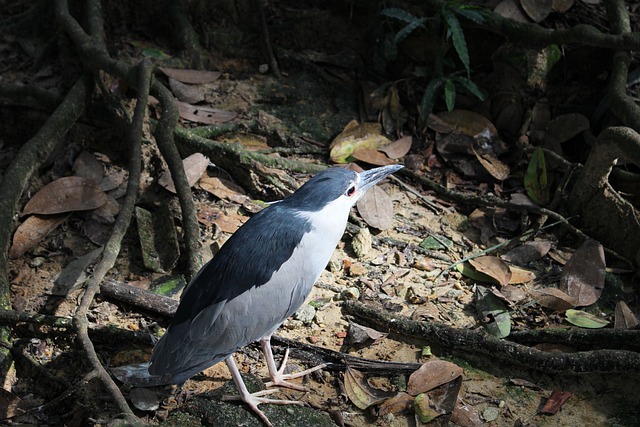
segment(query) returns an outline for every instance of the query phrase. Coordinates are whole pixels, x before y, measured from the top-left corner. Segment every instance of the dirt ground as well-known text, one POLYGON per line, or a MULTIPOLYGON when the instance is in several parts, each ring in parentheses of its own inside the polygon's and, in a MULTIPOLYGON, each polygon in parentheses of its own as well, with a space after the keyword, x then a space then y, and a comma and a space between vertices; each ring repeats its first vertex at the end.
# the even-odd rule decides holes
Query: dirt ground
MULTIPOLYGON (((459 398, 474 415, 468 425, 513 426, 632 426, 640 424, 638 413, 640 401, 636 392, 638 373, 610 374, 556 375, 498 363, 481 355, 455 353, 445 348, 432 348, 433 354, 426 352, 430 342, 391 334, 359 348, 347 348, 349 320, 340 309, 341 300, 354 299, 379 307, 391 307, 400 315, 437 321, 462 329, 482 330, 474 304, 475 282, 452 270, 444 279, 436 277, 449 263, 412 251, 430 234, 444 235, 455 243, 454 258, 482 250, 480 231, 469 224, 469 208, 457 206, 431 192, 418 188, 420 198, 405 186, 416 187, 416 183, 400 178, 404 186, 390 180, 381 185, 393 203, 393 227, 383 231, 372 230, 375 244, 358 257, 353 248, 354 233, 347 232, 308 300, 315 302, 311 317, 287 320, 276 334, 288 338, 370 359, 391 362, 422 363, 441 357, 464 368, 459 398), (556 414, 548 415, 538 413, 554 390, 573 393, 556 414), (443 209, 437 214, 425 204, 424 196, 443 209)), ((237 122, 254 120, 265 114, 275 118, 286 132, 322 145, 325 155, 300 155, 301 161, 327 161, 326 145, 352 120, 358 117, 358 85, 340 64, 320 65, 299 55, 281 64, 286 76, 280 80, 259 71, 255 50, 249 53, 238 48, 242 32, 232 24, 211 29, 211 42, 224 41, 227 51, 218 50, 220 69, 228 69, 220 79, 206 86, 206 99, 210 104, 240 113, 237 122), (328 69, 336 78, 327 79, 324 74, 328 69)), ((113 403, 99 397, 103 392, 98 385, 84 385, 80 374, 85 368, 73 339, 62 329, 29 330, 27 325, 15 330, 24 357, 18 360, 13 377, 4 380, 13 395, 19 397, 21 408, 43 407, 7 421, 7 425, 81 425, 88 420, 94 425, 104 425, 115 415, 113 403), (48 391, 41 388, 42 371, 48 372, 48 391), (68 385, 74 391, 70 396, 56 399, 68 385)), ((87 237, 87 216, 74 215, 32 250, 10 263, 13 309, 20 311, 68 316, 74 314, 82 288, 72 290, 64 297, 54 295, 55 278, 70 262, 98 248, 87 237)), ((350 402, 340 385, 344 373, 327 369, 305 380, 309 393, 284 390, 278 397, 299 399, 321 412, 338 411, 347 426, 418 426, 413 410, 378 417, 375 410, 360 410, 350 402)), ((151 424, 176 425, 198 425, 199 421, 179 422, 176 413, 189 407, 179 399, 188 400, 223 386, 231 378, 224 364, 220 364, 186 382, 181 398, 166 397, 163 390, 154 390, 150 400, 160 402, 160 409, 136 412, 151 424)), ((91 309, 92 328, 111 326, 131 331, 160 332, 170 321, 158 315, 139 311, 115 299, 98 297, 91 309)), ((168 275, 145 270, 136 229, 131 227, 117 263, 108 279, 145 286, 168 275)), ((311 45, 312 34, 335 28, 322 49, 328 50, 346 39, 345 52, 358 42, 343 33, 350 27, 326 10, 314 10, 314 19, 306 18, 294 29, 296 42, 290 49, 311 45)), ((144 360, 152 347, 123 340, 99 339, 95 344, 105 364, 116 365, 144 360)), ((167 203, 177 212, 177 201, 156 184, 159 173, 155 147, 146 143, 143 191, 147 203, 167 203)), ((91 140, 84 148, 102 160, 105 170, 122 169, 125 157, 111 150, 110 141, 91 140)), ((266 378, 266 366, 256 346, 235 354, 242 372, 266 378)), ((246 214, 238 205, 221 201, 195 185, 194 196, 200 212, 213 205, 229 212, 246 214)), ((407 375, 371 376, 370 385, 395 392, 406 384, 407 375)), ((211 244, 221 244, 229 235, 209 225, 201 227, 205 257, 211 244)), ((557 326, 557 319, 523 302, 521 307, 543 317, 548 325, 557 326)), ((533 267, 548 274, 554 269, 548 259, 533 267)), ((307 361, 292 359, 294 367, 307 368, 307 361)), ((209 174, 226 177, 224 172, 210 167, 209 174)), ((261 425, 250 414, 246 425, 261 425)), ((297 174, 294 178, 301 185, 308 177, 297 174)), ((37 190, 47 178, 43 177, 32 185, 37 190)))

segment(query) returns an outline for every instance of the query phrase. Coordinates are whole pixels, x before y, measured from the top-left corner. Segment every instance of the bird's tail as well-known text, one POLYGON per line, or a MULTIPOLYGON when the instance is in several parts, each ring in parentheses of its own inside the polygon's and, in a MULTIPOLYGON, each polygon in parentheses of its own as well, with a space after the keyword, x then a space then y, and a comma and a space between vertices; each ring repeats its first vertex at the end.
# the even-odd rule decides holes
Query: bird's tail
POLYGON ((115 367, 110 369, 111 372, 117 379, 125 384, 137 387, 149 387, 162 385, 173 384, 173 375, 153 375, 148 372, 149 362, 142 363, 115 367))

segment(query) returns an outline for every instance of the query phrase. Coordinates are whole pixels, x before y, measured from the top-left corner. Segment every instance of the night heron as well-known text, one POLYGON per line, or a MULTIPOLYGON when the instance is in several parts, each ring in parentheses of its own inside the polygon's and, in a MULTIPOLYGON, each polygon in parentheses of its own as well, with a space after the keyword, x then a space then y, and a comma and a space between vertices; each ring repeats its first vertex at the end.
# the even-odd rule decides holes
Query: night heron
POLYGON ((148 370, 151 375, 159 378, 158 383, 181 384, 191 377, 221 361, 225 360, 240 394, 238 398, 250 406, 268 426, 272 424, 257 406, 262 403, 301 404, 297 401, 269 399, 264 396, 278 390, 266 390, 252 394, 247 391, 232 354, 249 343, 260 341, 267 363, 272 385, 304 390, 304 388, 286 381, 314 371, 318 367, 294 374, 283 374, 286 354, 280 369, 276 367, 270 343, 271 336, 278 327, 301 306, 330 259, 345 230, 350 209, 366 191, 387 176, 399 170, 402 166, 390 165, 358 173, 341 167, 330 168, 316 175, 290 196, 269 206, 255 215, 233 234, 214 257, 198 273, 183 292, 179 306, 169 327, 155 347, 148 370))

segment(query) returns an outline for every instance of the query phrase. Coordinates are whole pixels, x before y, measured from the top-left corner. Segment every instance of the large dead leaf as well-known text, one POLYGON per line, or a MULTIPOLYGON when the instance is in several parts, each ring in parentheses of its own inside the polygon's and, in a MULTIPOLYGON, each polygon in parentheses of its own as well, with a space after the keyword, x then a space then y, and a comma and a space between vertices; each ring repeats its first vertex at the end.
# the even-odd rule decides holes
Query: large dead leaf
POLYGON ((360 372, 347 366, 347 368, 344 374, 344 382, 346 395, 356 407, 363 410, 371 406, 379 403, 393 396, 394 393, 372 387, 367 381, 363 373, 360 372))
POLYGON ((463 374, 462 368, 450 362, 442 360, 433 360, 425 363, 417 370, 410 375, 407 387, 407 393, 414 396, 427 392, 439 386, 454 380, 463 374))
POLYGON ((203 177, 199 182, 199 186, 204 190, 212 194, 222 200, 226 200, 237 203, 242 203, 250 197, 245 195, 244 189, 238 185, 230 181, 215 177, 203 177))
POLYGON ((239 214, 233 210, 226 210, 226 213, 220 209, 210 206, 205 206, 200 208, 197 214, 197 218, 200 223, 208 225, 215 224, 224 232, 229 233, 233 233, 249 218, 239 214))
POLYGON ((595 303, 599 298, 604 287, 606 266, 603 248, 601 244, 593 240, 586 240, 576 251, 565 265, 561 276, 559 289, 576 299, 576 306, 587 306, 595 303))
POLYGON ((29 216, 23 223, 19 225, 14 234, 13 238, 12 245, 9 251, 9 257, 13 259, 18 258, 36 245, 54 229, 68 219, 71 214, 62 214, 60 215, 44 217, 36 216, 29 216))
POLYGON ((493 278, 502 285, 508 284, 512 274, 510 268, 505 262, 494 256, 482 256, 469 260, 469 263, 477 270, 493 278))
POLYGON ((379 416, 382 418, 388 414, 399 415, 405 412, 410 409, 413 405, 414 397, 404 392, 399 392, 393 397, 386 400, 380 404, 379 409, 379 416))
POLYGON ((563 406, 572 395, 573 393, 559 390, 554 390, 542 407, 539 411, 539 413, 550 415, 556 414, 563 406))
POLYGON ((517 0, 502 0, 494 9, 495 13, 504 17, 517 21, 517 22, 528 23, 531 21, 521 7, 517 0))
POLYGON ((614 329, 632 329, 638 326, 638 320, 634 313, 630 309, 624 301, 618 301, 615 308, 615 314, 614 329))
POLYGON ((520 4, 525 12, 534 22, 538 23, 542 21, 551 13, 553 4, 553 0, 520 0, 520 4))
POLYGON ((530 241, 526 242, 521 245, 514 248, 500 257, 506 261, 518 264, 526 264, 544 257, 549 251, 554 244, 549 240, 537 240, 535 241, 530 241))
POLYGON ((357 202, 357 207, 358 211, 364 220, 372 227, 382 230, 389 229, 393 223, 393 207, 391 199, 381 188, 374 186, 357 202))
MULTIPOLYGON (((205 172, 209 164, 209 159, 201 153, 195 153, 182 160, 183 166, 189 185, 191 186, 195 185, 205 172)), ((176 192, 175 186, 171 177, 170 173, 166 172, 159 178, 159 184, 169 191, 175 194, 176 192)))
POLYGON ((221 76, 221 72, 215 71, 207 71, 187 69, 178 69, 174 68, 160 67, 159 69, 167 76, 183 83, 194 84, 203 84, 215 81, 221 76))
POLYGON ((330 157, 333 162, 338 163, 346 163, 356 150, 362 150, 360 155, 365 157, 365 161, 375 160, 376 156, 381 156, 388 157, 384 153, 370 154, 363 150, 373 150, 377 151, 379 147, 389 144, 391 141, 382 134, 382 127, 377 123, 364 123, 360 124, 353 119, 330 144, 330 157))
POLYGON ((577 299, 556 288, 541 288, 532 292, 532 297, 538 301, 538 303, 544 307, 550 308, 557 312, 561 312, 576 306, 577 299))
POLYGON ((379 151, 383 152, 391 159, 398 159, 404 157, 408 153, 411 148, 412 144, 412 136, 406 136, 379 148, 379 151))
POLYGON ((478 153, 474 148, 473 152, 477 159, 483 167, 491 176, 500 181, 504 181, 508 178, 510 173, 510 169, 508 165, 499 160, 495 153, 492 152, 478 153))
POLYGON ((46 185, 31 198, 23 210, 22 215, 35 214, 54 214, 77 211, 82 211, 94 209, 103 205, 107 200, 107 196, 99 187, 98 183, 90 179, 74 176, 60 178, 46 185))
POLYGON ((97 160, 95 155, 85 150, 82 150, 74 162, 72 169, 75 176, 80 176, 94 181, 100 183, 104 175, 103 164, 97 160))
POLYGON ((571 113, 567 114, 561 115, 552 120, 549 124, 548 131, 561 143, 565 142, 584 131, 590 129, 590 122, 585 116, 579 113, 571 113))
POLYGON ((174 79, 170 78, 169 81, 169 85, 172 92, 176 97, 180 101, 185 102, 190 104, 194 104, 205 100, 205 91, 203 86, 199 85, 191 85, 182 83, 174 79))
POLYGON ((192 105, 181 101, 177 101, 180 117, 186 120, 197 123, 206 124, 218 124, 230 121, 237 117, 237 113, 219 109, 204 105, 192 105))
POLYGON ((480 114, 466 110, 452 110, 454 111, 438 113, 438 116, 441 120, 450 125, 454 128, 454 132, 474 138, 483 137, 489 139, 496 138, 498 135, 498 131, 492 122, 480 114))
POLYGON ((384 153, 376 149, 365 147, 358 147, 352 152, 351 156, 356 159, 373 165, 382 166, 391 165, 396 163, 396 161, 390 158, 384 153))
POLYGON ((30 405, 23 401, 17 396, 1 387, 0 389, 0 417, 5 420, 24 414, 30 405))
POLYGON ((381 339, 386 337, 389 334, 387 333, 380 332, 372 328, 361 325, 354 322, 350 322, 348 330, 348 344, 352 346, 366 344, 370 343, 372 344, 381 339))
POLYGON ((69 263, 60 273, 54 282, 54 286, 51 292, 53 295, 66 297, 72 290, 76 289, 84 283, 87 279, 87 269, 96 259, 102 252, 103 248, 98 248, 84 255, 69 263))

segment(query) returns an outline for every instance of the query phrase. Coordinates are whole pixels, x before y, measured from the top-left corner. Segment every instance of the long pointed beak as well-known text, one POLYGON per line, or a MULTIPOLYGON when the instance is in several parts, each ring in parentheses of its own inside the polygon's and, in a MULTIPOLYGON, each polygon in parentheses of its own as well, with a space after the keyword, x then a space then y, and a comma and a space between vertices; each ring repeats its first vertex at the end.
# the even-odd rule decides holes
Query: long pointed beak
POLYGON ((369 189, 389 175, 394 173, 404 167, 401 165, 390 165, 372 169, 359 173, 360 179, 361 179, 358 191, 360 195, 364 195, 368 189, 369 189))

